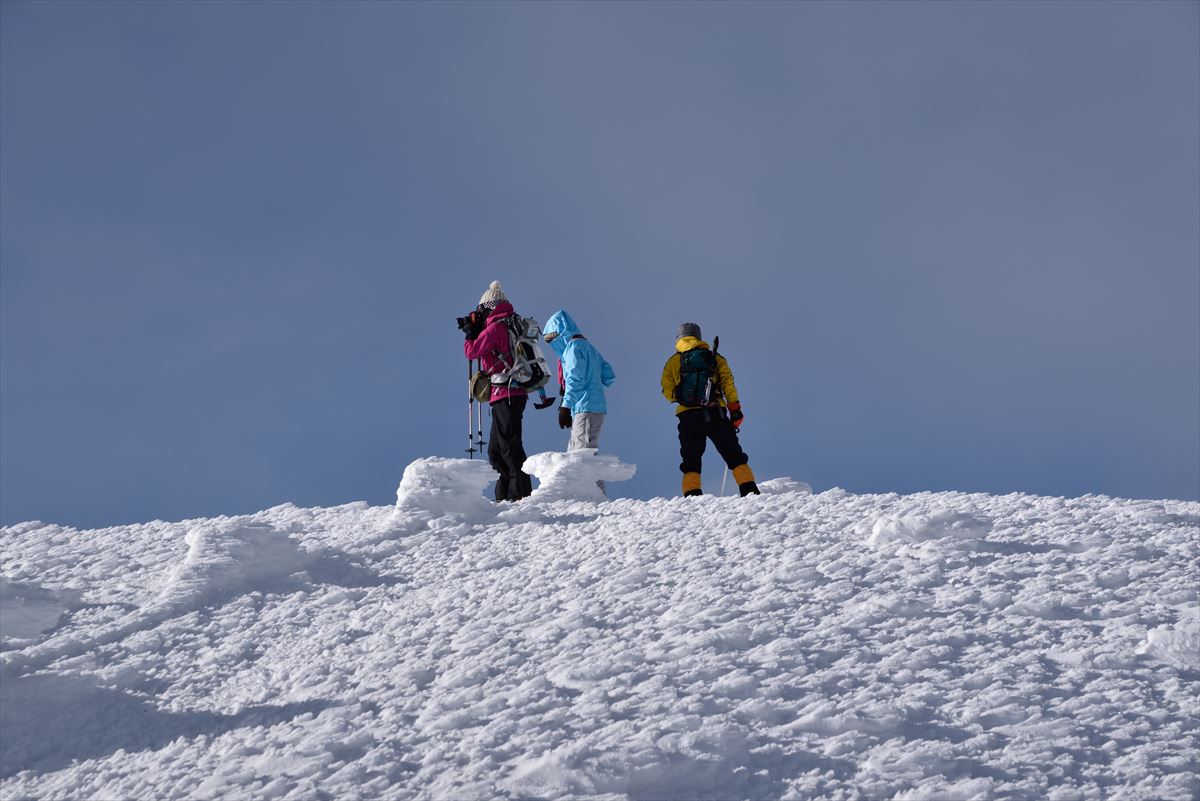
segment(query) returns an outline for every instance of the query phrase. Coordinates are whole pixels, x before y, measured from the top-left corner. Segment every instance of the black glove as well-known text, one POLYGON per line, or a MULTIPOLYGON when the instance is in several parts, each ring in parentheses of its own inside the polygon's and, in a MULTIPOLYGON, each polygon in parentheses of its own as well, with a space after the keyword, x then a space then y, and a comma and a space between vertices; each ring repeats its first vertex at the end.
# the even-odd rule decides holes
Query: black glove
POLYGON ((558 413, 558 422, 561 429, 567 429, 572 427, 572 419, 571 410, 564 406, 560 406, 558 413))
POLYGON ((468 314, 466 317, 458 318, 459 327, 464 333, 467 340, 471 340, 475 339, 486 325, 487 316, 487 312, 478 309, 468 314))
POLYGON ((729 418, 731 423, 735 429, 739 428, 745 418, 741 408, 740 402, 732 402, 728 404, 729 418))

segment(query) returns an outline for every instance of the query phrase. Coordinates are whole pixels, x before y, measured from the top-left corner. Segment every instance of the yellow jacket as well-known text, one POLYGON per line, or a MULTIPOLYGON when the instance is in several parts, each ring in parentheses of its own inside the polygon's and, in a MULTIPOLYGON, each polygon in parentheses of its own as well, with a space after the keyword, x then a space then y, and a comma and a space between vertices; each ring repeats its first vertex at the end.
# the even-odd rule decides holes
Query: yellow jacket
MULTIPOLYGON (((663 369, 661 381, 662 391, 667 400, 674 402, 676 389, 681 379, 680 354, 698 348, 708 349, 710 345, 695 337, 688 336, 679 339, 675 344, 676 352, 669 357, 663 369)), ((732 373, 724 356, 717 353, 717 400, 722 407, 739 401, 732 373)), ((676 414, 700 407, 677 404, 676 414)))

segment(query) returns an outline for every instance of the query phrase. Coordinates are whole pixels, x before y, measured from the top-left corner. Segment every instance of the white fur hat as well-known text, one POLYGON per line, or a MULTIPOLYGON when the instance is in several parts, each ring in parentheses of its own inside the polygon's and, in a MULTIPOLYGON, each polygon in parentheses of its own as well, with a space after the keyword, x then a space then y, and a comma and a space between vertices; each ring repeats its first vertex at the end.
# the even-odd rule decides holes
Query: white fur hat
POLYGON ((480 298, 479 305, 488 308, 495 308, 496 305, 502 302, 508 302, 508 298, 504 292, 499 281, 493 281, 480 298))

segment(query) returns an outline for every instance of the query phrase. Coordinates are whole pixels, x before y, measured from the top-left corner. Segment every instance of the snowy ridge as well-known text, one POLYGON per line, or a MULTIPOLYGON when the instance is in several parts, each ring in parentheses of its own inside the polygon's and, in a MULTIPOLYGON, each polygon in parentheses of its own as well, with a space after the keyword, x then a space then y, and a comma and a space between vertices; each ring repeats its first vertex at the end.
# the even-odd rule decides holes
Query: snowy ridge
MULTIPOLYGON (((183 560, 169 570, 161 589, 153 601, 106 625, 94 628, 85 635, 69 630, 16 654, 0 656, 0 669, 10 676, 17 667, 27 671, 43 667, 53 661, 77 656, 126 637, 137 631, 152 628, 161 621, 251 589, 271 589, 274 580, 302 569, 311 558, 290 539, 264 524, 240 525, 221 522, 191 528, 184 538, 189 548, 183 560)), ((29 593, 16 595, 24 605, 29 593)), ((33 592, 44 594, 45 590, 34 587, 33 592)))
POLYGON ((86 533, 32 522, 0 530, 3 618, 18 606, 39 611, 4 629, 0 719, 0 790, 5 798, 337 798, 870 799, 1193 799, 1200 790, 1200 503, 939 493, 863 496, 832 490, 818 494, 789 479, 764 480, 762 497, 601 501, 594 481, 616 481, 633 470, 615 458, 543 458, 542 494, 514 506, 479 502, 490 472, 480 462, 422 459, 406 470, 395 507, 276 508, 241 518, 147 524, 86 533))

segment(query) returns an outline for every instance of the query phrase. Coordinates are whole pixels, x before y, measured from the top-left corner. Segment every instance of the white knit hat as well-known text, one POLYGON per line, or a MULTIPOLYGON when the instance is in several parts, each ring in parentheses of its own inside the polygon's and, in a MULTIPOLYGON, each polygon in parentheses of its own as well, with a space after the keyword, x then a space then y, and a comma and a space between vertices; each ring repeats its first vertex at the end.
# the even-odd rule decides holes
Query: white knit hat
POLYGON ((499 281, 493 281, 480 298, 479 305, 491 309, 501 302, 508 302, 508 298, 504 292, 499 281))

